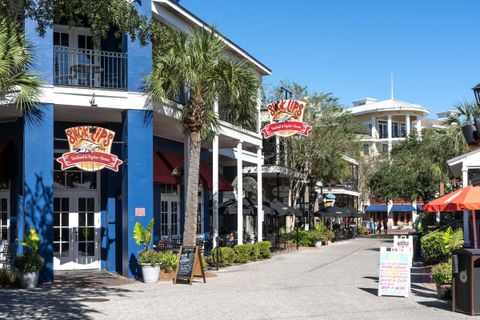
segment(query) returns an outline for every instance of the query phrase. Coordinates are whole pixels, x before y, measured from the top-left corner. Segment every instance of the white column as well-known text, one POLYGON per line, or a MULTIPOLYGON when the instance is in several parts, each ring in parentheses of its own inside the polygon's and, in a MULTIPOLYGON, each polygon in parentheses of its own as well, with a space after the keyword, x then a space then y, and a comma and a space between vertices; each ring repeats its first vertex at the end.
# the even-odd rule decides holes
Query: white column
POLYGON ((263 223, 264 219, 263 204, 263 192, 262 169, 262 148, 258 147, 257 150, 257 160, 258 158, 257 167, 257 241, 259 242, 263 240, 263 223))
POLYGON ((242 141, 239 141, 237 145, 237 244, 243 244, 243 174, 242 151, 242 141))
POLYGON ((388 143, 388 152, 390 153, 392 149, 392 115, 388 115, 387 125, 388 143))
MULTIPOLYGON (((212 154, 212 171, 213 175, 212 180, 212 199, 213 221, 213 232, 212 237, 213 243, 213 247, 217 247, 217 238, 219 234, 219 221, 218 217, 219 203, 219 137, 217 133, 213 139, 212 154)), ((218 102, 214 102, 214 112, 218 115, 218 102)))
MULTIPOLYGON (((470 211, 467 210, 463 211, 463 221, 464 237, 464 241, 466 245, 470 245, 469 225, 469 212, 470 211)), ((468 168, 463 162, 462 167, 462 187, 464 187, 468 186, 468 168)))
POLYGON ((405 118, 406 129, 406 133, 407 137, 409 136, 411 131, 410 126, 411 126, 410 121, 410 115, 406 115, 405 118))
POLYGON ((276 151, 275 156, 276 154, 275 163, 278 166, 280 163, 280 138, 277 134, 275 137, 276 149, 276 151))
POLYGON ((422 136, 422 119, 419 115, 417 118, 416 128, 417 132, 417 136, 418 136, 420 140, 422 136))
POLYGON ((377 130, 376 117, 372 116, 371 121, 372 128, 371 131, 371 135, 373 139, 377 139, 378 138, 377 135, 377 130))

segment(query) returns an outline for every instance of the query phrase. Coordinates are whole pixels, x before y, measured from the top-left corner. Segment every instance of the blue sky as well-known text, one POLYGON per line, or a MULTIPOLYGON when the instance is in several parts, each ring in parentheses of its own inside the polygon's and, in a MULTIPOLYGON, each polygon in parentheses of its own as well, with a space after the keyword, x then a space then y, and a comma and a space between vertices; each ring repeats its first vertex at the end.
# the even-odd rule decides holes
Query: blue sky
POLYGON ((394 73, 394 94, 396 98, 420 104, 432 111, 430 117, 436 117, 435 112, 449 109, 456 103, 466 99, 473 100, 472 87, 480 82, 480 0, 280 0, 181 0, 180 4, 208 23, 213 24, 229 38, 273 70, 272 75, 264 80, 266 87, 270 88, 281 80, 295 81, 308 86, 310 91, 331 92, 338 97, 343 105, 350 106, 352 100, 364 97, 386 99, 390 98, 390 72, 394 73))

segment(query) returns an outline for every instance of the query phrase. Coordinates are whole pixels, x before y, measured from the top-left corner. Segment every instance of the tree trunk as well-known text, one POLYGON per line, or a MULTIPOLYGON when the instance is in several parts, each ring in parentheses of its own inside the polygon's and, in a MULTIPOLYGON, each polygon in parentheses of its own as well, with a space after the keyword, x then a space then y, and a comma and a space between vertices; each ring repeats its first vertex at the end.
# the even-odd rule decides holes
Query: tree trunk
POLYGON ((188 154, 189 163, 188 166, 187 189, 187 201, 185 215, 185 219, 183 241, 184 245, 196 245, 197 221, 198 199, 199 167, 201 146, 201 135, 199 131, 192 131, 189 133, 190 137, 190 148, 188 154))

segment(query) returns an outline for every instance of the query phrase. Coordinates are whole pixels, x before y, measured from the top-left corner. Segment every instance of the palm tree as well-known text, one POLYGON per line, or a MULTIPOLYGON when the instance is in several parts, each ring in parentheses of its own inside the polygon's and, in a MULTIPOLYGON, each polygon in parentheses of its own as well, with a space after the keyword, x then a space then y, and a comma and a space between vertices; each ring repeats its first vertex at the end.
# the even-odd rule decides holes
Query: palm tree
POLYGON ((145 89, 150 102, 150 109, 162 103, 164 98, 174 100, 180 96, 186 97, 185 102, 179 111, 185 134, 189 136, 190 146, 188 153, 189 162, 187 184, 187 198, 185 224, 183 239, 184 244, 189 245, 195 244, 196 232, 198 197, 199 162, 202 142, 211 137, 218 127, 218 116, 214 111, 214 102, 218 101, 231 123, 238 125, 251 126, 256 120, 257 95, 259 91, 260 83, 256 73, 243 61, 235 62, 227 57, 225 46, 218 33, 201 28, 187 33, 183 33, 165 28, 165 41, 159 45, 154 45, 153 71, 147 78, 145 89))
POLYGON ((33 60, 32 56, 29 52, 31 47, 26 41, 19 25, 9 16, 0 18, 0 105, 10 104, 14 104, 21 112, 35 109, 38 102, 39 88, 41 83, 36 75, 28 70, 32 65, 33 60))

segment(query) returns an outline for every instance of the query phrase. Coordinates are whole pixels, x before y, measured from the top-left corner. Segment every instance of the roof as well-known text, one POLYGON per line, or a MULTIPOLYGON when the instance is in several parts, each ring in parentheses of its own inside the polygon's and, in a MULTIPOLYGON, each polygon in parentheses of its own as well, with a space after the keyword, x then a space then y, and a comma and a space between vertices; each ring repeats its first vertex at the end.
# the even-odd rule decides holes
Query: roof
POLYGON ((426 115, 430 113, 428 110, 417 104, 413 104, 402 100, 396 99, 387 99, 389 100, 378 101, 380 102, 369 103, 362 105, 351 107, 346 110, 350 112, 354 115, 364 114, 383 111, 398 111, 402 110, 409 111, 414 111, 422 113, 426 115))
POLYGON ((458 178, 462 178, 462 171, 463 167, 467 168, 480 168, 480 148, 474 150, 464 154, 448 160, 447 161, 449 168, 454 177, 458 178))
MULTIPOLYGON (((153 0, 151 4, 156 3, 172 11, 183 18, 191 24, 199 27, 203 27, 210 31, 211 26, 175 1, 165 0, 153 0)), ((270 69, 254 57, 249 53, 237 45, 232 41, 220 33, 219 34, 220 38, 224 41, 228 48, 254 65, 262 74, 267 75, 271 75, 271 69, 270 69)))

